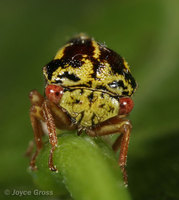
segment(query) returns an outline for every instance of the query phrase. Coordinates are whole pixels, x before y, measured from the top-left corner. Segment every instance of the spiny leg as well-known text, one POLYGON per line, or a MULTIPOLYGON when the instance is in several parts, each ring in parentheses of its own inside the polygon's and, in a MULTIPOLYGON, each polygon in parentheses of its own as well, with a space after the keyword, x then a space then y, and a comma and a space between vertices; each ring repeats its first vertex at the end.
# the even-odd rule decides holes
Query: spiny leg
POLYGON ((45 100, 42 106, 44 114, 45 120, 47 125, 49 136, 49 141, 52 147, 51 147, 49 159, 49 166, 50 170, 55 171, 57 171, 56 166, 54 166, 53 161, 53 155, 54 151, 57 146, 57 140, 56 129, 54 121, 54 119, 49 108, 48 109, 47 101, 45 100))
POLYGON ((120 146, 119 164, 122 172, 125 184, 127 185, 127 177, 126 168, 127 155, 129 140, 131 130, 132 126, 129 120, 123 119, 122 119, 118 116, 114 118, 103 123, 99 126, 95 128, 91 129, 89 129, 86 131, 88 135, 93 136, 102 136, 111 134, 116 133, 121 133, 121 134, 117 139, 113 146, 113 148, 116 152, 120 146))
POLYGON ((119 144, 118 147, 120 148, 119 163, 120 166, 123 174, 124 180, 127 186, 127 174, 126 170, 127 156, 129 142, 131 130, 132 126, 127 124, 125 125, 123 125, 121 132, 121 138, 117 138, 116 142, 114 142, 113 147, 114 148, 115 144, 117 148, 117 143, 119 144))
POLYGON ((41 136, 44 134, 43 131, 41 122, 45 122, 47 126, 49 137, 49 141, 52 147, 50 152, 49 161, 49 166, 50 170, 55 171, 57 170, 55 166, 53 164, 53 153, 57 145, 56 126, 60 129, 65 129, 72 130, 76 129, 76 125, 73 125, 70 119, 66 113, 60 108, 57 105, 50 101, 46 100, 35 90, 32 90, 30 94, 30 98, 32 106, 31 105, 30 116, 31 120, 35 138, 37 149, 31 160, 31 166, 35 166, 35 161, 37 156, 39 152, 42 147, 42 143, 41 136))
POLYGON ((42 136, 43 134, 40 122, 37 118, 32 115, 34 114, 30 114, 31 123, 33 128, 35 141, 37 149, 36 150, 36 151, 32 157, 30 163, 30 165, 33 171, 34 170, 37 168, 35 164, 36 160, 36 158, 39 152, 43 145, 42 142, 42 136))
MULTIPOLYGON (((32 105, 30 111, 30 118, 34 134, 35 141, 36 145, 37 148, 35 153, 33 155, 30 162, 30 166, 32 170, 38 169, 37 168, 35 163, 36 159, 36 158, 39 152, 43 145, 42 142, 42 137, 43 133, 41 124, 40 120, 43 120, 42 112, 41 107, 40 107, 43 101, 43 97, 35 90, 33 90, 32 92, 31 90, 29 97, 32 105)), ((31 153, 32 152, 28 152, 29 156, 31 153)), ((32 151, 32 148, 31 149, 32 151)))

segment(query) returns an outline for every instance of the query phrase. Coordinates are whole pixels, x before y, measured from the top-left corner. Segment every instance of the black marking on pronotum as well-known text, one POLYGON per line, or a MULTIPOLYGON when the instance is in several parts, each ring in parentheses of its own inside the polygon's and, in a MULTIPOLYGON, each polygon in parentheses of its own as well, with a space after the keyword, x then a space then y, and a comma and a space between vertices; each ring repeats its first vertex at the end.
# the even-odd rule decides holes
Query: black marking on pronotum
POLYGON ((48 76, 48 79, 51 80, 53 72, 57 70, 59 67, 63 69, 67 68, 68 66, 72 66, 74 68, 82 66, 84 63, 84 62, 78 59, 73 59, 67 58, 69 59, 57 59, 53 60, 46 65, 46 72, 48 76))
POLYGON ((59 80, 58 77, 55 81, 55 83, 61 83, 59 84, 63 83, 62 80, 59 80))
POLYGON ((62 64, 61 61, 62 60, 57 59, 55 60, 53 60, 47 64, 45 68, 46 68, 46 72, 48 76, 48 79, 51 80, 53 72, 57 70, 55 69, 59 69, 57 68, 62 64))
POLYGON ((96 79, 97 72, 98 70, 100 65, 99 61, 95 60, 97 59, 92 58, 91 61, 93 65, 93 73, 91 75, 92 78, 96 79))
POLYGON ((123 89, 127 89, 127 86, 125 86, 123 81, 121 80, 120 79, 117 83, 119 87, 122 87, 123 89))
POLYGON ((123 91, 122 94, 124 96, 129 96, 129 93, 127 91, 123 91))
POLYGON ((66 47, 64 50, 64 54, 62 58, 63 59, 71 59, 73 58, 77 60, 82 60, 84 55, 86 55, 88 59, 92 62, 93 66, 93 73, 91 74, 92 78, 96 78, 97 71, 100 65, 100 63, 97 59, 93 57, 95 48, 92 43, 92 39, 88 38, 84 38, 79 36, 79 37, 74 38, 68 42, 72 43, 71 45, 66 47))
POLYGON ((91 39, 87 38, 89 39, 83 39, 80 37, 76 38, 75 38, 70 41, 71 45, 67 46, 64 50, 63 54, 62 59, 66 60, 71 59, 69 60, 73 60, 73 58, 77 60, 81 60, 83 58, 82 55, 86 55, 90 57, 93 56, 94 47, 93 47, 91 39))
POLYGON ((114 74, 122 74, 123 70, 125 69, 124 60, 121 56, 112 50, 105 47, 104 49, 104 47, 100 45, 100 49, 101 53, 99 58, 100 58, 101 61, 105 61, 110 64, 112 70, 114 74))
POLYGON ((74 74, 73 73, 71 74, 67 73, 69 72, 65 72, 61 75, 58 75, 59 78, 68 78, 68 79, 73 81, 76 82, 80 80, 82 80, 74 74))
POLYGON ((131 80, 131 82, 130 83, 133 89, 133 92, 137 86, 137 85, 135 80, 131 74, 132 73, 125 73, 125 76, 124 76, 127 81, 131 80))

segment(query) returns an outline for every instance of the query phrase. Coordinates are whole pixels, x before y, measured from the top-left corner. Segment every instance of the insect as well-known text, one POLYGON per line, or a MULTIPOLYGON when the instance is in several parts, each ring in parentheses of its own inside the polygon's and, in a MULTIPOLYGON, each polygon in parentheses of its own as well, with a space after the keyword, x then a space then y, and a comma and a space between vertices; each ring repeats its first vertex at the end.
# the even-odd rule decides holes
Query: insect
POLYGON ((79 136, 83 130, 88 135, 93 137, 98 136, 102 136, 117 133, 121 133, 114 143, 112 147, 115 152, 120 148, 119 163, 124 177, 124 181, 127 182, 127 174, 125 169, 126 163, 129 139, 132 126, 130 121, 125 117, 130 113, 133 108, 134 104, 131 98, 132 94, 135 92, 137 85, 135 80, 131 74, 130 69, 127 63, 122 57, 112 50, 90 38, 85 35, 81 34, 71 40, 59 50, 53 60, 46 65, 43 69, 43 73, 46 81, 45 92, 45 98, 38 91, 34 90, 29 93, 31 103, 30 116, 32 126, 34 133, 36 145, 36 151, 31 160, 30 165, 32 169, 36 169, 36 158, 42 146, 42 141, 43 131, 42 124, 45 123, 48 129, 49 141, 51 145, 51 149, 49 157, 49 166, 50 170, 55 171, 57 170, 53 162, 53 155, 54 151, 57 146, 57 138, 56 129, 76 130, 79 136))

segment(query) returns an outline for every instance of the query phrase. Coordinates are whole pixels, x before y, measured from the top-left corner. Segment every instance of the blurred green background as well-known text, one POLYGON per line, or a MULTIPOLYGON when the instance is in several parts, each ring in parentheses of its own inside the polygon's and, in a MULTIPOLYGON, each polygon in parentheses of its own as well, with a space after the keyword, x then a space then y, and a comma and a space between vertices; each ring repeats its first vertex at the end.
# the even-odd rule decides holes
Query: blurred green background
MULTIPOLYGON (((1 73, 0 124, 1 137, 0 142, 0 186, 2 199, 14 199, 19 197, 5 196, 3 193, 5 189, 30 190, 36 188, 33 184, 31 176, 27 172, 28 160, 23 156, 29 141, 33 138, 33 134, 30 123, 28 110, 30 106, 28 94, 31 89, 38 89, 42 94, 44 85, 42 71, 42 67, 52 59, 58 49, 72 36, 78 33, 83 32, 106 44, 126 58, 131 67, 132 72, 139 85, 134 97, 135 107, 130 117, 133 124, 133 129, 131 137, 128 158, 129 189, 132 199, 137 200, 159 200, 179 200, 178 184, 179 180, 179 116, 179 52, 179 0, 137 0, 101 1, 43 0, 13 0, 0 0, 0 69, 1 73)), ((36 199, 44 199, 44 196, 37 196, 36 199)))

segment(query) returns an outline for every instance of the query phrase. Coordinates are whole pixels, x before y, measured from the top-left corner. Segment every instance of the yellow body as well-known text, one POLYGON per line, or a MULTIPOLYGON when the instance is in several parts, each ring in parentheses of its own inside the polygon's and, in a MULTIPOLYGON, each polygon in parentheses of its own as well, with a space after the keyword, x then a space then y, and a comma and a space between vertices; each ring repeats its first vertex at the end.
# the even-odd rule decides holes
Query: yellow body
POLYGON ((71 117, 75 119, 76 123, 80 124, 83 127, 87 127, 98 124, 104 121, 117 115, 119 111, 119 101, 109 95, 110 94, 99 92, 101 91, 92 91, 87 89, 81 90, 82 89, 77 89, 73 91, 65 91, 60 102, 60 106, 65 109, 69 113, 71 117), (83 90, 83 94, 81 94, 82 92, 83 90))
POLYGON ((125 60, 112 50, 98 43, 94 40, 85 36, 80 36, 73 39, 58 51, 55 57, 44 69, 44 74, 48 84, 57 84, 64 88, 64 92, 62 98, 59 103, 59 106, 63 108, 73 120, 76 123, 83 127, 89 127, 100 123, 119 114, 119 98, 125 96, 131 96, 135 90, 136 86, 136 83, 130 72, 129 66, 125 60))

